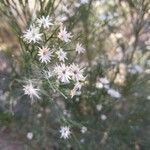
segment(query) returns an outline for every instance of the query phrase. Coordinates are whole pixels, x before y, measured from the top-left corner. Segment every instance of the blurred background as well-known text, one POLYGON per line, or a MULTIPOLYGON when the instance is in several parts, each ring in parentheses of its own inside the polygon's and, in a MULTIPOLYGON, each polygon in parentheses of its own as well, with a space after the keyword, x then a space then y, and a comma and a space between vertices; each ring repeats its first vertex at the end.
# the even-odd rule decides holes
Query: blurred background
MULTIPOLYGON (((150 0, 1 0, 0 3, 0 150, 76 150, 81 149, 92 150, 150 150, 150 56, 150 0), (42 105, 31 107, 27 102, 21 99, 26 99, 25 97, 21 97, 18 91, 20 87, 17 81, 20 77, 24 76, 24 61, 22 56, 21 39, 22 34, 26 29, 31 21, 43 15, 46 16, 48 15, 57 22, 63 22, 72 33, 76 34, 85 47, 86 51, 84 55, 75 61, 85 64, 87 67, 88 82, 81 96, 73 98, 73 101, 62 107, 64 117, 67 113, 70 123, 77 125, 81 123, 85 124, 89 130, 84 136, 79 134, 78 129, 75 129, 75 137, 69 141, 61 141, 56 133, 58 125, 54 118, 59 115, 52 104, 42 105), (123 97, 119 100, 114 99, 106 94, 99 86, 99 77, 107 77, 114 89, 118 89, 123 97), (31 131, 34 135, 32 140, 27 136, 31 131)), ((58 104, 63 102, 57 98, 58 104)))

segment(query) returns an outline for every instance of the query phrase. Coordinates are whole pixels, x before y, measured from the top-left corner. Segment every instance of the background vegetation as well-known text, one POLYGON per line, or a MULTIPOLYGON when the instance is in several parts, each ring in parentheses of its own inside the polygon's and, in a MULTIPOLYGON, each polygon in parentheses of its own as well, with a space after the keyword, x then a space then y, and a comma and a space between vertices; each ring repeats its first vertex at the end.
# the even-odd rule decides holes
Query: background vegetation
MULTIPOLYGON (((0 64, 0 122, 1 138, 6 141, 17 141, 18 150, 62 150, 71 149, 76 150, 80 149, 91 150, 149 150, 150 148, 150 92, 150 31, 150 4, 149 0, 72 0, 36 0, 31 2, 30 0, 0 0, 0 7, 0 64), (87 79, 81 95, 66 99, 55 92, 51 92, 49 87, 45 83, 45 88, 49 93, 50 97, 42 96, 43 101, 31 105, 29 97, 22 94, 22 79, 29 77, 39 79, 41 74, 40 65, 34 61, 30 53, 26 55, 26 50, 33 51, 34 47, 24 44, 22 37, 23 33, 32 21, 36 18, 43 16, 49 15, 52 19, 63 22, 72 33, 76 35, 76 39, 82 42, 86 51, 81 57, 75 59, 75 63, 83 63, 86 67, 85 73, 87 79), (115 98, 109 95, 106 90, 97 86, 100 77, 107 77, 110 82, 110 86, 121 94, 121 98, 115 98), (72 134, 70 138, 66 140, 61 139, 59 134, 59 129, 62 124, 69 125, 72 130, 72 134), (32 139, 26 138, 29 132, 34 134, 32 139), (83 133, 80 131, 83 126, 87 127, 87 131, 83 133)), ((65 95, 69 94, 67 87, 60 87, 65 95)), ((9 148, 13 150, 13 145, 9 148)), ((54 39, 49 41, 56 42, 54 39)))

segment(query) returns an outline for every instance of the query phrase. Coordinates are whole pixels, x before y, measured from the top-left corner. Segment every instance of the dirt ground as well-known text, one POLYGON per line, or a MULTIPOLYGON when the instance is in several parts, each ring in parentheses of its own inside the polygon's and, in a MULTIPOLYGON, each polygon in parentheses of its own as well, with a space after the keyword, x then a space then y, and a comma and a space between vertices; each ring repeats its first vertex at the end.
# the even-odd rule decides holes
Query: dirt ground
POLYGON ((19 144, 15 142, 13 142, 6 140, 2 137, 0 137, 0 150, 22 150, 21 144, 19 144))

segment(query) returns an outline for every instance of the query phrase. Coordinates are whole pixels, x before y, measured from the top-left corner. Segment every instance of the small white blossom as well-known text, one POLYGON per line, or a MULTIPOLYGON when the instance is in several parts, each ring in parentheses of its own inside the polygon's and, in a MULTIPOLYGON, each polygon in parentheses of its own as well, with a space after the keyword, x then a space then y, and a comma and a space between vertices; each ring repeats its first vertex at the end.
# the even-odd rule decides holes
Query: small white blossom
POLYGON ((81 129, 81 133, 83 133, 83 134, 87 131, 87 127, 83 126, 81 129))
POLYGON ((82 44, 78 43, 77 43, 75 51, 79 54, 84 53, 85 52, 85 48, 83 48, 82 44))
POLYGON ((84 69, 81 69, 78 65, 72 64, 71 66, 70 64, 70 68, 72 79, 75 81, 84 81, 85 80, 85 76, 84 78, 83 73, 84 69))
POLYGON ((101 82, 97 81, 95 86, 97 87, 95 88, 102 89, 103 88, 103 84, 101 82))
POLYGON ((60 138, 68 139, 71 133, 70 129, 71 128, 67 126, 63 126, 59 129, 61 130, 59 131, 61 134, 60 138))
POLYGON ((70 13, 70 9, 69 9, 68 5, 65 5, 65 4, 61 6, 63 8, 61 8, 63 12, 64 12, 68 14, 70 13))
POLYGON ((147 98, 147 100, 150 100, 150 95, 148 95, 147 98))
POLYGON ((90 1, 88 0, 80 0, 80 3, 82 4, 86 4, 90 1))
POLYGON ((99 79, 102 84, 109 84, 109 80, 105 77, 103 78, 101 78, 99 79))
POLYGON ((75 101, 78 102, 79 102, 80 98, 79 100, 79 97, 76 97, 75 101))
POLYGON ((58 38, 59 38, 63 41, 67 43, 68 42, 70 42, 72 37, 71 33, 66 31, 66 27, 63 27, 61 24, 60 28, 60 32, 58 34, 58 38))
POLYGON ((49 48, 43 46, 42 48, 39 48, 38 57, 39 55, 39 59, 43 64, 43 62, 47 64, 51 59, 52 55, 52 53, 49 48))
POLYGON ((64 63, 65 59, 67 59, 67 53, 63 51, 64 50, 60 48, 59 51, 56 52, 57 56, 59 60, 59 61, 63 61, 64 63))
POLYGON ((78 8, 78 6, 79 8, 81 4, 77 2, 74 2, 74 6, 78 8))
POLYGON ((69 18, 64 14, 60 14, 60 15, 56 17, 56 21, 61 22, 63 22, 67 20, 69 18))
POLYGON ((42 116, 41 112, 40 114, 39 112, 37 115, 37 118, 41 118, 42 116))
POLYGON ((27 138, 28 140, 32 140, 33 136, 33 133, 32 132, 28 132, 27 134, 27 138))
POLYGON ((31 25, 29 29, 26 29, 28 30, 24 32, 23 37, 24 40, 29 43, 33 42, 34 43, 38 42, 42 40, 42 35, 39 31, 39 28, 34 26, 35 25, 31 25))
POLYGON ((46 16, 42 16, 41 18, 37 19, 37 22, 41 28, 42 25, 45 29, 48 28, 53 25, 52 21, 53 20, 49 18, 49 16, 44 17, 46 16))
POLYGON ((121 96, 121 94, 117 91, 113 89, 109 89, 107 92, 109 95, 115 98, 120 98, 121 96))
POLYGON ((107 91, 110 87, 109 84, 105 84, 107 85, 104 85, 104 87, 107 91))
POLYGON ((81 139, 80 142, 83 143, 85 142, 85 139, 81 139))
POLYGON ((134 66, 134 67, 137 72, 138 73, 142 73, 143 72, 143 68, 141 66, 137 65, 134 66))
POLYGON ((57 75, 59 80, 64 83, 69 83, 70 81, 69 80, 71 79, 71 75, 69 67, 62 63, 63 64, 57 65, 55 66, 54 71, 56 75, 57 75))
POLYGON ((139 74, 143 72, 143 68, 141 66, 137 65, 129 65, 128 68, 128 72, 132 74, 135 74, 139 73, 139 74))
POLYGON ((145 71, 145 74, 150 74, 150 69, 145 69, 144 73, 145 71))
POLYGON ((105 77, 101 77, 103 78, 98 78, 97 82, 96 83, 96 88, 103 89, 101 88, 109 89, 109 80, 105 77))
POLYGON ((53 76, 53 72, 49 69, 50 70, 45 70, 44 69, 43 74, 46 80, 47 79, 48 79, 52 77, 53 76))
POLYGON ((107 118, 107 116, 103 114, 101 116, 101 120, 105 121, 107 118))
POLYGON ((80 95, 81 93, 82 83, 78 82, 77 82, 74 87, 71 91, 70 96, 71 94, 71 98, 72 98, 76 95, 80 95))
POLYGON ((31 99, 32 100, 35 98, 33 97, 40 99, 39 92, 40 90, 39 89, 34 87, 34 86, 31 82, 30 80, 29 83, 23 86, 23 90, 25 95, 28 95, 31 99))
POLYGON ((102 106, 103 105, 100 104, 96 105, 96 107, 97 111, 101 111, 102 110, 102 106))

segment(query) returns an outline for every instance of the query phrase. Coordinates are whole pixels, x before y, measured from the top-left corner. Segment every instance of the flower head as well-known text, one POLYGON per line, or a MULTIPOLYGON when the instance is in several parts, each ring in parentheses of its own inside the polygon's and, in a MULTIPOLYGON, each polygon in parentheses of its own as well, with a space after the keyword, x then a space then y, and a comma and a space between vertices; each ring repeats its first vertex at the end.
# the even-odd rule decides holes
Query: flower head
POLYGON ((105 77, 101 77, 103 78, 98 78, 97 82, 96 83, 96 88, 103 89, 101 88, 109 89, 109 83, 110 83, 108 79, 105 77))
POLYGON ((81 93, 82 83, 78 82, 77 82, 74 87, 71 91, 71 93, 70 94, 72 99, 75 95, 79 95, 81 93))
POLYGON ((107 116, 103 114, 101 116, 101 120, 104 121, 107 119, 107 116))
POLYGON ((86 4, 90 1, 88 0, 80 0, 80 3, 82 4, 86 4))
POLYGON ((64 83, 68 83, 71 81, 68 81, 72 78, 70 77, 71 75, 69 68, 69 67, 62 63, 63 64, 57 65, 55 66, 54 71, 60 81, 64 83))
POLYGON ((82 126, 81 130, 81 134, 82 132, 83 134, 87 131, 87 127, 83 126, 82 126))
POLYGON ((103 84, 101 82, 97 81, 96 84, 96 88, 101 89, 103 88, 103 84))
POLYGON ((28 132, 27 134, 27 138, 28 140, 32 140, 33 136, 33 133, 32 132, 28 132))
POLYGON ((65 59, 67 59, 66 55, 68 54, 62 50, 64 49, 61 49, 60 47, 59 51, 56 52, 57 56, 59 60, 59 61, 63 61, 64 63, 65 59))
POLYGON ((85 80, 85 76, 84 78, 83 73, 84 69, 81 69, 78 65, 72 64, 70 67, 71 75, 73 80, 76 81, 84 81, 85 80))
POLYGON ((109 84, 109 80, 105 77, 101 78, 99 80, 102 84, 106 85, 104 84, 109 84))
POLYGON ((24 40, 29 43, 33 42, 34 43, 38 42, 42 40, 42 36, 41 38, 42 34, 39 32, 39 28, 34 26, 35 25, 31 25, 29 29, 26 29, 28 30, 24 32, 23 37, 24 40))
POLYGON ((67 43, 68 42, 70 42, 72 37, 71 33, 66 31, 66 27, 60 26, 60 32, 58 34, 58 38, 59 38, 63 41, 67 43))
POLYGON ((37 22, 41 28, 42 25, 45 29, 48 28, 53 25, 52 21, 53 20, 49 18, 49 16, 44 17, 46 16, 42 16, 41 18, 37 19, 37 22))
POLYGON ((121 96, 121 94, 117 91, 113 89, 109 89, 107 92, 109 95, 115 98, 120 98, 121 96))
POLYGON ((139 74, 143 72, 143 68, 141 66, 137 65, 129 65, 128 68, 128 72, 132 74, 135 74, 139 73, 139 74))
POLYGON ((102 105, 101 104, 97 104, 96 107, 97 111, 101 111, 102 109, 102 105))
POLYGON ((53 75, 53 74, 52 70, 48 69, 49 70, 43 70, 43 74, 45 79, 48 79, 52 77, 53 75))
POLYGON ((83 44, 77 43, 76 48, 75 50, 78 54, 83 53, 85 52, 85 48, 81 45, 83 44))
POLYGON ((36 89, 30 80, 29 83, 23 86, 23 90, 25 95, 28 95, 31 99, 32 100, 35 98, 33 97, 40 99, 39 93, 37 92, 41 91, 37 88, 36 89))
POLYGON ((38 57, 39 55, 39 59, 43 64, 43 62, 47 64, 51 59, 52 55, 52 53, 49 48, 43 46, 42 48, 39 48, 38 57))
POLYGON ((59 131, 61 134, 60 138, 68 139, 71 133, 70 129, 71 128, 67 126, 63 126, 59 129, 61 130, 59 131))

